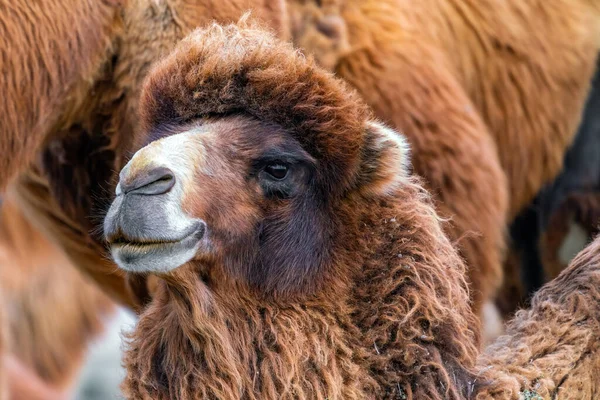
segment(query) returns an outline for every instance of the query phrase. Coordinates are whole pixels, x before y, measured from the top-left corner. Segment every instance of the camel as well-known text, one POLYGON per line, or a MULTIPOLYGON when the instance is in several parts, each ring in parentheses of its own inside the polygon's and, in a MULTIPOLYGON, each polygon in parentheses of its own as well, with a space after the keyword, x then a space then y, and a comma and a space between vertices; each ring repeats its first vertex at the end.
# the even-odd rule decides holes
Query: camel
POLYGON ((597 387, 596 335, 600 322, 600 238, 577 258, 571 267, 536 295, 531 309, 519 312, 503 337, 483 355, 478 355, 478 321, 470 306, 465 264, 443 231, 432 200, 417 177, 410 174, 409 146, 403 136, 375 119, 366 104, 349 87, 255 25, 242 22, 238 25, 216 25, 195 31, 152 70, 144 86, 140 104, 141 124, 146 143, 122 169, 114 200, 104 220, 104 233, 115 262, 130 275, 151 274, 159 278, 156 293, 129 339, 125 362, 128 374, 122 388, 129 399, 307 399, 400 398, 413 399, 515 399, 560 394, 572 398, 591 398, 597 387))
POLYGON ((293 42, 323 66, 351 84, 374 110, 378 117, 407 136, 413 150, 413 168, 424 178, 427 189, 435 193, 440 214, 451 221, 446 230, 467 261, 475 311, 479 310, 485 302, 493 300, 501 283, 507 227, 537 193, 561 171, 564 155, 576 132, 589 88, 600 44, 600 3, 587 0, 530 1, 526 2, 495 0, 427 0, 418 2, 398 0, 289 0, 289 10, 293 42))
POLYGON ((185 39, 151 72, 140 98, 140 123, 148 144, 136 153, 120 174, 117 195, 106 216, 103 230, 116 263, 131 274, 158 274, 161 278, 152 300, 142 314, 124 356, 128 374, 122 390, 130 399, 259 398, 298 399, 379 398, 404 394, 418 398, 463 398, 463 385, 474 378, 469 369, 475 363, 478 323, 470 309, 464 265, 443 233, 428 195, 408 172, 408 148, 402 137, 373 118, 367 106, 346 86, 261 29, 214 25, 185 39))

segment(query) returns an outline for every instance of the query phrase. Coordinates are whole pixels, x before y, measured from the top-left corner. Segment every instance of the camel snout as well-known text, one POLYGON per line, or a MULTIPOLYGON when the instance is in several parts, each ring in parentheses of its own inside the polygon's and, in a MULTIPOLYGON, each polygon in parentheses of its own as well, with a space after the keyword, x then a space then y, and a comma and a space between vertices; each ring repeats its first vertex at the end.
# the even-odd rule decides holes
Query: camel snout
POLYGON ((206 223, 202 219, 191 216, 182 209, 182 200, 184 196, 181 173, 177 174, 178 169, 173 167, 174 163, 168 164, 173 158, 159 159, 160 152, 145 152, 141 150, 120 173, 120 180, 116 190, 116 196, 104 220, 104 235, 113 259, 121 269, 131 272, 154 273, 165 273, 177 268, 192 259, 203 242, 207 233, 206 223))

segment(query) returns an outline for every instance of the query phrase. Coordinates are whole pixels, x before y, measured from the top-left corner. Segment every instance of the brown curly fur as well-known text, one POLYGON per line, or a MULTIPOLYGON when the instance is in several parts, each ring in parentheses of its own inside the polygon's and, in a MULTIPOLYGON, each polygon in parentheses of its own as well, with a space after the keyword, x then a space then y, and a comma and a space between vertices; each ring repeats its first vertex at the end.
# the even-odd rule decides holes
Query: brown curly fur
MULTIPOLYGON (((36 88, 35 95, 45 95, 39 101, 46 105, 47 97, 64 102, 54 111, 53 123, 42 120, 44 144, 34 166, 26 171, 16 183, 14 189, 25 212, 68 256, 71 262, 95 280, 116 299, 125 304, 136 306, 123 280, 123 275, 105 255, 104 245, 99 235, 90 235, 114 192, 115 171, 119 170, 136 147, 134 141, 137 136, 137 104, 142 81, 151 65, 170 51, 177 42, 196 27, 205 25, 214 20, 221 22, 233 22, 251 8, 256 16, 263 19, 285 39, 288 30, 283 0, 240 0, 224 2, 213 0, 129 0, 120 7, 113 31, 95 33, 94 39, 109 43, 109 51, 93 63, 94 76, 87 76, 85 88, 46 96, 43 90, 36 88)), ((55 17, 65 19, 70 24, 81 21, 89 30, 102 13, 94 12, 78 16, 75 11, 82 7, 77 5, 55 17)), ((31 63, 32 74, 59 76, 55 64, 31 63)), ((24 57, 35 57, 34 45, 19 37, 24 57)), ((21 131, 10 130, 0 140, 23 141, 21 131)), ((20 15, 14 22, 23 26, 27 16, 20 15)), ((91 52, 94 41, 87 43, 83 37, 80 41, 91 52)), ((34 94, 28 92, 18 94, 28 101, 34 94)), ((9 55, 14 47, 0 43, 9 55)), ((25 157, 11 157, 12 161, 30 159, 32 155, 25 157)), ((54 27, 54 23, 37 22, 43 27, 54 27)), ((68 62, 83 63, 69 54, 68 62)), ((67 89, 69 82, 57 80, 67 89)), ((31 153, 36 150, 32 147, 27 147, 31 153)))
POLYGON ((534 297, 530 309, 519 311, 513 321, 508 325, 506 336, 502 336, 480 359, 478 363, 488 377, 490 385, 478 394, 477 399, 521 399, 520 394, 525 392, 536 393, 546 399, 595 399, 600 389, 600 365, 598 333, 600 329, 600 238, 598 238, 578 255, 567 268, 554 280, 544 286, 534 297))
POLYGON ((114 309, 113 303, 94 285, 84 279, 59 250, 47 241, 24 217, 14 202, 13 198, 4 198, 0 215, 0 288, 3 298, 0 308, 3 314, 3 328, 6 332, 5 354, 11 353, 26 367, 31 369, 47 384, 57 389, 66 390, 72 383, 90 341, 103 329, 103 318, 108 317, 114 309))
POLYGON ((355 87, 379 116, 409 137, 414 154, 414 170, 425 178, 427 185, 437 196, 441 215, 452 219, 447 231, 459 246, 469 266, 476 308, 493 295, 501 282, 505 226, 561 168, 564 153, 574 134, 580 118, 600 44, 599 25, 600 7, 592 1, 546 0, 508 3, 500 0, 367 1, 363 0, 291 0, 289 9, 294 42, 355 87))
MULTIPOLYGON (((428 195, 412 177, 404 177, 401 184, 380 192, 382 182, 397 178, 395 170, 384 162, 388 148, 379 148, 366 127, 370 113, 353 92, 303 58, 288 45, 255 28, 213 26, 196 32, 179 44, 176 51, 155 68, 143 90, 142 115, 151 140, 172 132, 171 128, 209 116, 212 120, 237 114, 280 126, 300 143, 319 165, 313 183, 328 198, 323 212, 332 230, 326 253, 332 256, 321 258, 314 281, 298 283, 300 290, 290 291, 277 286, 272 291, 264 291, 216 261, 209 266, 199 261, 190 263, 162 277, 152 303, 147 307, 132 335, 125 358, 128 374, 122 388, 129 399, 266 399, 404 398, 463 399, 475 378, 471 373, 476 353, 478 324, 469 307, 465 268, 442 231, 428 195)), ((302 248, 292 247, 287 257, 301 256, 302 248)), ((239 120, 224 119, 234 133, 239 120)), ((198 207, 191 198, 190 208, 198 207)))

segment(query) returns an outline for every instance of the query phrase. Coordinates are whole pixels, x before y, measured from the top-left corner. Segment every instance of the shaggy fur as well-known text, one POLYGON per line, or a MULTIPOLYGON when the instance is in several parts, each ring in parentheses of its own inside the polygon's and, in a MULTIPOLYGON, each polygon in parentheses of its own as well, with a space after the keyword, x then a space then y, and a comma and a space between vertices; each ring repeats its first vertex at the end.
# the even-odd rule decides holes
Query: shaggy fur
MULTIPOLYGON (((123 281, 123 275, 106 256, 101 235, 91 235, 114 192, 116 173, 138 146, 134 143, 138 128, 137 104, 142 81, 152 64, 170 51, 176 43, 195 28, 215 20, 221 22, 235 21, 250 8, 255 16, 264 20, 284 39, 288 30, 283 0, 238 0, 234 1, 192 0, 131 0, 124 3, 118 17, 118 30, 94 34, 94 38, 111 44, 109 52, 95 62, 94 67, 99 73, 87 80, 88 89, 83 95, 69 90, 69 95, 53 95, 52 99, 76 98, 81 101, 63 104, 55 124, 51 125, 44 121, 40 122, 46 129, 43 133, 45 140, 38 162, 16 182, 15 190, 28 217, 36 222, 47 236, 53 239, 68 256, 71 262, 99 283, 109 294, 123 303, 136 307, 135 302, 123 281)), ((51 63, 42 64, 30 63, 33 75, 58 74, 51 63)), ((101 13, 91 12, 75 19, 89 28, 101 13)), ((23 141, 17 130, 9 130, 0 140, 23 141)), ((72 24, 74 11, 59 14, 72 24)), ((19 50, 33 49, 20 37, 23 43, 19 50)), ((94 42, 87 43, 82 37, 86 49, 91 49, 94 42)), ((28 99, 34 95, 28 92, 18 94, 28 99)), ((29 157, 11 157, 11 159, 25 161, 29 157)), ((69 54, 68 61, 73 62, 73 55, 69 54)), ((55 22, 43 26, 54 27, 55 22)), ((34 53, 23 53, 34 58, 34 53)), ((36 95, 46 92, 37 90, 36 95)))
POLYGON ((424 177, 428 188, 436 194, 441 215, 452 219, 447 231, 458 244, 469 266, 476 308, 492 296, 501 282, 505 225, 560 171, 564 153, 574 134, 579 121, 600 44, 600 4, 586 0, 507 2, 500 0, 367 1, 363 0, 291 0, 289 9, 294 42, 355 87, 379 117, 405 134, 412 145, 414 170, 424 177))
POLYGON ((2 68, 2 95, 0 101, 0 113, 2 120, 0 127, 0 151, 11 156, 0 158, 0 190, 4 190, 8 181, 32 161, 37 151, 47 137, 48 130, 67 106, 75 108, 87 91, 110 47, 112 34, 118 28, 117 7, 98 0, 54 0, 46 2, 1 0, 0 5, 0 64, 2 68))
MULTIPOLYGON (((428 195, 413 178, 403 176, 389 160, 389 152, 403 151, 394 144, 378 142, 369 127, 369 111, 352 91, 264 31, 217 25, 196 32, 179 44, 175 52, 157 66, 145 85, 141 104, 143 122, 149 141, 174 133, 189 122, 230 124, 217 138, 240 131, 240 118, 277 126, 301 144, 303 150, 315 159, 317 167, 306 191, 317 193, 320 208, 300 213, 286 208, 298 222, 298 229, 314 222, 307 217, 317 211, 327 221, 328 241, 318 250, 321 254, 314 282, 299 282, 300 290, 291 292, 275 285, 273 290, 261 287, 222 258, 194 261, 161 277, 154 299, 141 316, 125 357, 128 374, 123 386, 128 399, 266 399, 328 399, 399 398, 462 399, 473 389, 478 324, 469 307, 464 265, 444 235, 428 195)), ((280 241, 275 254, 259 241, 255 251, 280 258, 282 269, 293 269, 304 244, 286 246, 280 241)), ((239 208, 255 210, 250 204, 238 204, 233 208, 223 208, 217 218, 233 221, 254 218, 257 211, 236 212, 239 208)), ((230 194, 243 189, 224 181, 225 192, 209 190, 214 200, 229 202, 230 194)), ((188 209, 195 216, 206 197, 191 189, 188 209)), ((277 224, 277 214, 264 213, 263 230, 277 224)), ((253 259, 241 253, 239 266, 254 272, 253 259)), ((239 252, 238 246, 224 248, 225 254, 239 252)), ((241 223, 233 223, 231 235, 236 235, 241 223)), ((267 278, 286 281, 284 275, 267 278)))
POLYGON ((574 258, 569 267, 554 280, 542 288, 533 298, 531 308, 518 312, 515 318, 508 326, 506 336, 502 337, 482 355, 478 364, 489 380, 490 386, 478 394, 477 399, 522 399, 524 393, 536 394, 545 399, 595 399, 600 389, 600 365, 598 333, 600 327, 600 237, 574 258))
POLYGON ((103 318, 113 311, 113 303, 93 285, 82 278, 79 272, 70 265, 63 254, 46 240, 24 217, 10 197, 3 202, 0 219, 0 291, 4 297, 0 309, 4 315, 3 328, 7 331, 5 355, 10 352, 47 384, 64 391, 71 385, 90 341, 102 330, 103 318))

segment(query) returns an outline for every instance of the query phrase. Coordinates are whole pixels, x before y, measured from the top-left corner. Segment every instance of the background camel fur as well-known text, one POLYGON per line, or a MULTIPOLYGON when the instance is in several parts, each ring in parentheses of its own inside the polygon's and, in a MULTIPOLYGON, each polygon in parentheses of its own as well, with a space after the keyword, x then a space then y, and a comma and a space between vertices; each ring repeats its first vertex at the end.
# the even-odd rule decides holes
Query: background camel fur
POLYGON ((513 267, 507 270, 507 280, 504 284, 500 300, 503 304, 501 308, 507 312, 515 311, 517 304, 524 305, 530 296, 546 282, 555 278, 569 263, 571 259, 597 235, 600 223, 600 74, 597 70, 585 109, 583 119, 574 141, 565 155, 563 169, 556 179, 541 190, 537 197, 511 224, 511 258, 513 267))
MULTIPOLYGON (((190 263, 162 275, 154 298, 141 316, 124 359, 129 373, 122 389, 130 399, 258 398, 299 399, 406 398, 463 399, 467 393, 477 350, 478 322, 470 310, 464 265, 445 236, 428 195, 406 171, 407 151, 396 133, 373 121, 365 104, 343 84, 294 51, 292 47, 253 27, 214 26, 192 34, 150 74, 142 96, 141 113, 151 144, 138 152, 123 172, 120 186, 125 194, 126 184, 160 160, 178 174, 169 161, 193 160, 195 179, 175 175, 176 188, 166 194, 186 193, 183 205, 191 216, 204 218, 213 250, 199 251, 190 263), (255 152, 270 151, 282 139, 289 158, 305 154, 316 164, 302 191, 295 191, 290 180, 290 198, 271 197, 254 188, 254 178, 245 175, 255 152), (167 158, 161 152, 171 148, 169 139, 179 142, 179 157, 167 158), (265 235, 275 234, 271 241, 253 242, 257 225, 265 235), (176 134, 190 128, 199 130, 197 135, 176 134), (276 259, 278 264, 266 265, 255 261, 276 259), (207 160, 214 166, 204 173, 207 160), (280 219, 297 222, 281 225, 280 219), (311 209, 296 208, 301 202, 311 209)), ((113 226, 127 216, 113 211, 121 204, 127 204, 122 196, 112 207, 104 227, 114 253, 130 236, 125 226, 113 226)), ((158 204, 152 222, 163 219, 158 204)))
POLYGON ((44 382, 34 373, 15 357, 11 353, 3 354, 1 359, 2 363, 3 372, 6 376, 5 382, 7 391, 5 393, 6 396, 1 399, 14 400, 64 400, 65 395, 51 386, 44 382))
POLYGON ((294 42, 357 89, 377 115, 407 136, 413 149, 413 169, 425 178, 428 189, 435 193, 441 215, 452 220, 446 230, 458 244, 469 266, 476 309, 494 294, 501 282, 505 231, 508 224, 561 169, 564 153, 578 126, 600 44, 599 26, 600 6, 590 1, 532 1, 526 2, 433 0, 429 1, 291 0, 289 10, 294 42))
POLYGON ((52 0, 43 4, 39 2, 2 0, 0 4, 0 63, 3 72, 1 85, 3 94, 0 104, 0 112, 3 116, 0 126, 0 148, 3 154, 11 155, 0 158, 0 190, 4 190, 9 180, 33 161, 52 126, 69 107, 74 108, 83 100, 108 53, 112 42, 111 38, 119 27, 116 7, 108 2, 93 0, 52 0))
MULTIPOLYGON (((105 256, 101 235, 89 235, 97 226, 109 201, 114 195, 115 171, 119 170, 136 146, 137 104, 141 82, 151 65, 172 49, 175 43, 196 27, 204 25, 211 21, 228 22, 237 20, 245 12, 250 9, 284 37, 287 31, 285 7, 284 1, 240 0, 229 2, 165 0, 158 1, 132 0, 123 3, 116 14, 118 28, 96 36, 109 44, 108 49, 93 65, 94 75, 86 80, 85 92, 70 92, 52 99, 78 99, 61 104, 54 124, 37 121, 47 128, 43 133, 43 145, 33 166, 22 174, 12 188, 19 198, 19 203, 30 219, 36 222, 45 235, 52 238, 67 255, 73 264, 96 280, 105 291, 124 304, 136 306, 123 280, 123 276, 105 256)), ((28 63, 28 68, 37 68, 32 75, 56 74, 56 64, 28 63)), ((21 141, 22 137, 17 130, 9 130, 2 140, 21 141)), ((77 19, 88 25, 100 14, 94 11, 77 19)), ((18 19, 20 26, 33 29, 35 21, 22 16, 18 19)), ((35 57, 34 47, 26 45, 25 38, 20 38, 28 57, 35 57)), ((68 10, 55 18, 72 20, 74 11, 68 10)), ((18 97, 12 96, 11 104, 20 104, 20 96, 30 97, 28 93, 19 93, 18 97)), ((12 46, 5 46, 8 58, 17 59, 19 54, 10 54, 12 46)), ((17 82, 20 75, 8 74, 7 80, 17 82)), ((19 159, 24 161, 34 156, 10 157, 13 161, 19 159)), ((50 9, 59 14, 62 10, 59 6, 50 9)), ((65 40, 49 35, 53 40, 65 40)), ((29 151, 35 153, 34 147, 28 147, 29 151)))
POLYGON ((67 258, 26 220, 12 198, 4 198, 0 215, 0 284, 3 300, 0 305, 6 342, 2 354, 9 354, 25 368, 29 369, 47 385, 57 391, 66 393, 71 389, 89 343, 102 332, 105 319, 115 312, 113 302, 92 283, 87 280, 68 262, 67 258))

